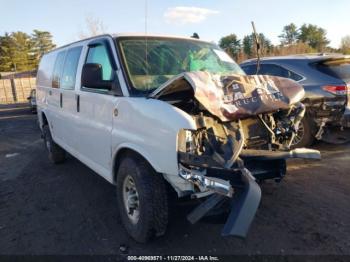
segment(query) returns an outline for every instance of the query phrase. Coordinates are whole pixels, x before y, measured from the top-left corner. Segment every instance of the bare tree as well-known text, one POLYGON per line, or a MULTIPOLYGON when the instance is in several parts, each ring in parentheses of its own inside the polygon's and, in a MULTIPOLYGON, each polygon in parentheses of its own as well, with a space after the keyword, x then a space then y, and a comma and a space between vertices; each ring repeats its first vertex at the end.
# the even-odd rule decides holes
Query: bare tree
POLYGON ((341 40, 340 51, 345 54, 350 54, 350 35, 348 35, 344 37, 341 40))
POLYGON ((98 35, 103 34, 106 32, 106 28, 102 21, 98 18, 97 18, 90 15, 85 17, 85 30, 81 31, 79 34, 79 38, 82 39, 98 35))

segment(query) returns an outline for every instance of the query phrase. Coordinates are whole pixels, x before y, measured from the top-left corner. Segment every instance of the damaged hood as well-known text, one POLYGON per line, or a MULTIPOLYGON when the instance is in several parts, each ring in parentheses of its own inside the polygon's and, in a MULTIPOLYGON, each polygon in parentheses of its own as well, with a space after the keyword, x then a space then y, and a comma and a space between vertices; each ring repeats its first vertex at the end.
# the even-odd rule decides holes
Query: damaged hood
POLYGON ((195 99, 206 109, 212 114, 216 116, 222 121, 230 121, 263 113, 272 112, 281 109, 287 109, 292 105, 302 100, 305 93, 303 87, 294 81, 286 78, 264 75, 237 75, 235 74, 224 76, 201 71, 194 72, 185 72, 176 76, 165 83, 151 93, 149 97, 159 99, 166 96, 192 88, 194 92, 195 99))

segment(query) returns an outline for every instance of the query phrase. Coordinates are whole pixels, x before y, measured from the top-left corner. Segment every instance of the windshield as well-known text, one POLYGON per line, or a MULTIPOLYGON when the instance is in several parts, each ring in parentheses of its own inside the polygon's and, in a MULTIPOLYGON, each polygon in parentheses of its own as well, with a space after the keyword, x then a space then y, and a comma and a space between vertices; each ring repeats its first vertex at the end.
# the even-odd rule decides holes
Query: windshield
POLYGON ((146 42, 144 37, 136 38, 132 37, 119 40, 119 44, 128 76, 132 87, 132 93, 140 95, 149 93, 171 78, 183 72, 196 71, 206 71, 220 75, 235 74, 245 75, 241 68, 223 51, 214 44, 188 39, 181 39, 159 38, 149 37, 146 42))

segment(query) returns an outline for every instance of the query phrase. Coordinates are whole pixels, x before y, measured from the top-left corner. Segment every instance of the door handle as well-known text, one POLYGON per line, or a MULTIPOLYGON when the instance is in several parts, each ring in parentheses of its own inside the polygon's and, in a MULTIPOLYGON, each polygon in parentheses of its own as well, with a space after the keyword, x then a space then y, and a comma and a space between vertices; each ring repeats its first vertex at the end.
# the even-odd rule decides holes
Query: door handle
POLYGON ((63 96, 61 92, 60 94, 60 106, 62 109, 63 101, 63 96))
POLYGON ((80 112, 80 95, 77 94, 76 97, 76 104, 77 102, 76 106, 78 106, 76 108, 77 112, 80 112))

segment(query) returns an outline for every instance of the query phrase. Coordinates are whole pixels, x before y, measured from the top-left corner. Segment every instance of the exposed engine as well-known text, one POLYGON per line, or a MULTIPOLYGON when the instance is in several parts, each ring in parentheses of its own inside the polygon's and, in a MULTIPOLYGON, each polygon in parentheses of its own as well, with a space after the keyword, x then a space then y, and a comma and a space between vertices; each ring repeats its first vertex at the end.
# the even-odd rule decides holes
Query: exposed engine
POLYGON ((299 125, 305 113, 305 106, 300 102, 304 95, 304 89, 297 83, 288 79, 269 76, 254 76, 232 75, 226 76, 214 75, 207 72, 185 72, 172 79, 155 91, 152 97, 165 101, 191 115, 195 122, 196 130, 181 130, 178 135, 178 158, 180 166, 180 172, 184 171, 182 177, 190 177, 195 173, 204 179, 208 178, 207 174, 214 177, 213 170, 220 170, 219 178, 224 170, 239 173, 248 172, 258 179, 265 179, 272 178, 281 180, 286 171, 285 159, 292 157, 319 157, 318 153, 302 150, 289 150, 299 125))
POLYGON ((202 111, 200 114, 193 116, 199 129, 195 130, 182 130, 179 134, 179 152, 181 159, 185 158, 187 163, 191 163, 196 166, 224 168, 228 169, 232 167, 243 150, 253 149, 258 150, 288 150, 293 139, 298 126, 305 112, 305 107, 300 102, 297 106, 292 106, 290 110, 281 110, 275 113, 263 114, 254 117, 228 122, 223 122, 211 116, 205 115, 202 111))

